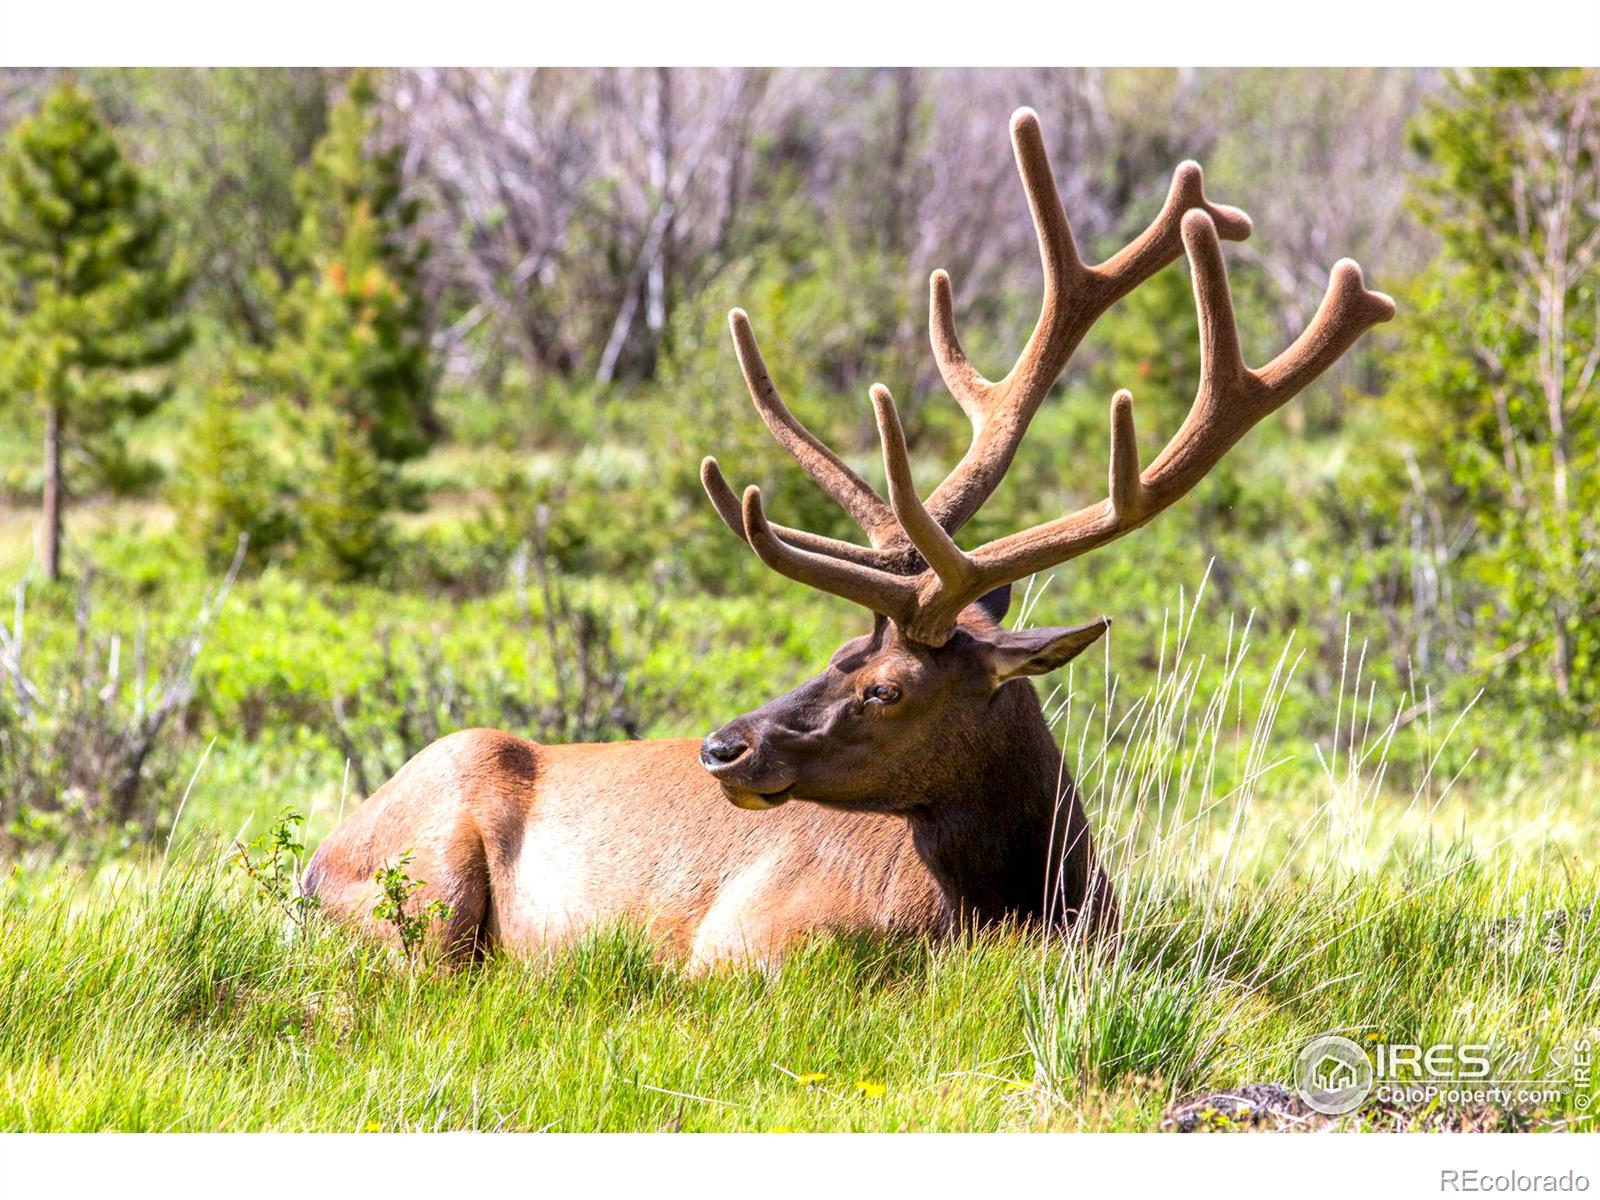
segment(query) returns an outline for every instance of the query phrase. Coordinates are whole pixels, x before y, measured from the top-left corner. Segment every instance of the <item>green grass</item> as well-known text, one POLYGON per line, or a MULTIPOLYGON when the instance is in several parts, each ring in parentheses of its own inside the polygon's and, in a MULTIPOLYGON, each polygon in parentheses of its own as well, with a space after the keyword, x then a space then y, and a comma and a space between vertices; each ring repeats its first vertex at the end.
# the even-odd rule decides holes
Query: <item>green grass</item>
POLYGON ((973 949, 835 941, 813 944, 774 979, 752 970, 688 980, 624 929, 592 937, 555 962, 498 962, 463 972, 405 971, 374 951, 325 928, 308 943, 285 944, 279 924, 223 883, 216 869, 189 864, 168 873, 159 886, 131 880, 70 916, 71 898, 38 894, 11 901, 10 920, 26 931, 0 951, 9 1017, 0 1054, 0 1126, 15 1129, 658 1129, 681 1119, 684 1128, 1002 1127, 1024 1116, 1019 1098, 998 1076, 1025 1074, 1016 994, 1031 956, 1022 938, 996 939, 973 949), (878 1099, 855 1087, 857 1079, 885 1085, 878 1099))
MULTIPOLYGON (((493 960, 465 970, 405 969, 389 956, 319 921, 309 937, 289 937, 281 918, 251 895, 214 848, 192 847, 176 860, 86 880, 17 873, 6 887, 0 948, 0 1128, 12 1130, 649 1130, 1152 1129, 1172 1100, 1201 1089, 1286 1078, 1293 1054, 1308 1037, 1331 1029, 1394 1040, 1476 1040, 1516 1049, 1567 1043, 1600 1024, 1594 915, 1558 929, 1508 933, 1507 919, 1576 909, 1594 877, 1564 885, 1521 871, 1515 883, 1454 847, 1412 857, 1387 872, 1281 882, 1251 891, 1164 879, 1131 882, 1132 934, 1115 960, 1011 930, 946 943, 817 938, 772 975, 749 968, 689 978, 628 929, 596 934, 554 959, 493 960)), ((1578 1114, 1570 1107, 1535 1114, 1535 1126, 1578 1114)))

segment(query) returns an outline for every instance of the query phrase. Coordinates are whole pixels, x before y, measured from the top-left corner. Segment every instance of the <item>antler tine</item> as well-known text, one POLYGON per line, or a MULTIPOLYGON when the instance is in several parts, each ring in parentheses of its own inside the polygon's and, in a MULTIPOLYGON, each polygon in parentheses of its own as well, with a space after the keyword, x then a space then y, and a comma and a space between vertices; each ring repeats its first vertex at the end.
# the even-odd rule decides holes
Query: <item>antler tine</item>
POLYGON ((889 507, 878 493, 798 421, 786 406, 773 383, 745 312, 735 307, 728 316, 737 355, 752 401, 774 437, 808 475, 856 521, 875 547, 881 547, 900 532, 889 507))
POLYGON ((887 387, 878 382, 871 388, 870 395, 874 406, 894 514, 908 538, 944 586, 961 590, 972 576, 972 563, 950 536, 929 513, 915 490, 904 433, 892 396, 887 387))
POLYGON ((1209 201, 1205 198, 1203 171, 1198 163, 1187 159, 1175 169, 1167 197, 1159 214, 1146 230, 1115 254, 1089 271, 1096 281, 1103 303, 1102 311, 1177 258, 1183 251, 1182 222, 1189 212, 1198 210, 1209 216, 1223 240, 1245 241, 1253 231, 1252 219, 1239 208, 1209 201))
POLYGON ((1366 329, 1392 319, 1396 311, 1395 301, 1388 294, 1366 289, 1362 269, 1353 259, 1342 258, 1331 269, 1329 286, 1311 322, 1291 346, 1255 374, 1258 384, 1269 392, 1295 394, 1340 358, 1366 329))
POLYGON ((759 488, 751 486, 743 493, 742 520, 749 544, 767 566, 796 581, 862 605, 904 626, 910 622, 917 602, 916 577, 899 576, 861 564, 799 548, 782 540, 767 521, 762 506, 759 488))
POLYGON ((1193 210, 1185 216, 1181 233, 1190 262, 1201 333, 1201 380, 1193 406, 1180 429, 1144 473, 1143 489, 1158 510, 1187 492, 1249 429, 1280 407, 1334 363, 1368 328, 1392 318, 1396 307, 1389 296, 1365 288, 1360 266, 1345 258, 1332 268, 1328 288, 1310 324, 1290 346, 1258 371, 1246 366, 1241 355, 1227 274, 1216 227, 1206 213, 1193 210))
POLYGON ((1108 491, 1113 513, 1119 520, 1132 519, 1141 496, 1141 484, 1132 396, 1128 389, 1121 389, 1113 397, 1110 422, 1111 430, 1110 465, 1108 491))
POLYGON ((826 538, 820 553, 801 546, 776 531, 765 515, 758 487, 747 488, 739 512, 729 511, 733 497, 713 458, 702 463, 702 482, 726 524, 747 541, 766 565, 794 580, 856 602, 891 618, 917 640, 941 646, 953 630, 953 621, 925 620, 922 593, 947 596, 966 592, 975 574, 973 563, 929 513, 915 491, 905 437, 891 393, 881 382, 870 389, 880 436, 894 519, 929 567, 916 577, 892 573, 873 565, 847 560, 833 549, 841 544, 826 538))
POLYGON ((942 379, 973 425, 973 440, 966 455, 929 498, 927 508, 947 532, 956 532, 977 510, 1001 481, 1034 414, 1086 332, 1111 305, 1178 256, 1182 249, 1180 226, 1185 212, 1198 209, 1210 215, 1223 237, 1239 241, 1251 234, 1251 219, 1239 209, 1206 200, 1200 166, 1189 160, 1177 167, 1165 204, 1148 228, 1121 250, 1095 267, 1083 264, 1058 195, 1037 115, 1026 107, 1013 114, 1011 128, 1015 157, 1038 238, 1044 282, 1040 317, 1019 358, 1003 379, 991 382, 975 369, 963 350, 955 325, 950 275, 935 270, 930 281, 930 339, 942 379))
POLYGON ((991 408, 1005 399, 1013 384, 1043 357, 1044 347, 1050 342, 1061 317, 1060 296, 1081 280, 1085 270, 1057 191, 1037 114, 1030 108, 1018 108, 1011 118, 1011 134, 1015 158, 1037 237, 1044 279, 1041 315, 1020 357, 1005 378, 997 382, 986 379, 967 359, 955 327, 950 276, 943 270, 934 271, 930 280, 930 334, 935 358, 944 382, 977 429, 987 421, 991 408))
MULTIPOLYGON (((865 547, 802 530, 769 523, 770 527, 780 539, 796 547, 877 568, 887 570, 902 560, 902 556, 893 555, 875 548, 865 547)), ((748 544, 749 540, 745 530, 740 499, 727 482, 715 458, 708 455, 702 462, 700 474, 702 485, 721 519, 736 536, 748 544)))

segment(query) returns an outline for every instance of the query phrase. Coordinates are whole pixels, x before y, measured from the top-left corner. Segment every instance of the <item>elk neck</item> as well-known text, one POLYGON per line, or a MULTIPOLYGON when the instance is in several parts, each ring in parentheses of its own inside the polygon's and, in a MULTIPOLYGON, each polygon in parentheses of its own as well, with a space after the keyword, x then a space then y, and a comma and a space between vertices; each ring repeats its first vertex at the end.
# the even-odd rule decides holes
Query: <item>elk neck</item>
POLYGON ((908 810, 914 846, 961 919, 984 923, 1010 918, 1028 921, 1069 919, 1082 906, 1094 860, 1088 831, 1075 791, 1031 683, 1018 679, 996 690, 986 720, 957 776, 941 783, 940 794, 908 810))

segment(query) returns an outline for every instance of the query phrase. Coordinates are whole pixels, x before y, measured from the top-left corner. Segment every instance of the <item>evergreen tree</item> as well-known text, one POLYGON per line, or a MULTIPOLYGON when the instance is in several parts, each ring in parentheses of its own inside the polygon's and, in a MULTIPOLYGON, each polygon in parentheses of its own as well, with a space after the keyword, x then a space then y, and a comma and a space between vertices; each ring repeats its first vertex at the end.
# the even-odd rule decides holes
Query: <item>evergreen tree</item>
POLYGON ((397 467, 425 450, 437 426, 431 408, 430 317, 417 281, 428 247, 414 235, 419 205, 403 195, 400 148, 380 146, 375 88, 369 75, 357 72, 329 118, 329 129, 297 183, 301 220, 284 254, 294 281, 279 294, 277 334, 267 360, 267 379, 286 397, 305 476, 300 482, 302 532, 316 553, 343 575, 364 575, 379 565, 388 538, 384 513, 408 501, 397 467))
POLYGON ((215 569, 225 568, 236 552, 240 534, 247 535, 250 558, 256 562, 291 535, 292 520, 286 502, 279 464, 262 451, 263 436, 252 429, 251 418, 266 415, 246 411, 242 386, 230 381, 210 387, 183 446, 172 499, 182 528, 215 569))
POLYGON ((326 426, 320 450, 320 470, 299 500, 303 533, 325 564, 353 577, 379 568, 388 551, 391 532, 385 514, 395 501, 395 483, 388 465, 373 454, 361 431, 351 426, 326 426))
POLYGON ((127 420, 147 415, 165 398, 167 387, 155 369, 173 360, 188 342, 188 324, 176 311, 185 283, 166 250, 166 217, 87 94, 69 83, 49 96, 37 114, 18 122, 0 156, 0 406, 19 409, 42 426, 44 440, 43 567, 49 579, 59 578, 66 451, 75 450, 90 464, 117 462, 123 449, 117 435, 127 420))

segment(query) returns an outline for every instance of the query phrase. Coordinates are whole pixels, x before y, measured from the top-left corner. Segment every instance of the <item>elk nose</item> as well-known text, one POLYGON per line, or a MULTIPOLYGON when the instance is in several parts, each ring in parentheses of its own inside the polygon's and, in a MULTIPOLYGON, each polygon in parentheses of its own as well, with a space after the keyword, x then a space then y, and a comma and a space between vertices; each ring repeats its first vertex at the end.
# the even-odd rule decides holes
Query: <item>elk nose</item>
POLYGON ((709 770, 714 771, 718 768, 733 763, 747 752, 748 746, 744 737, 738 733, 725 730, 719 730, 706 737, 702 745, 700 756, 702 764, 709 770))

